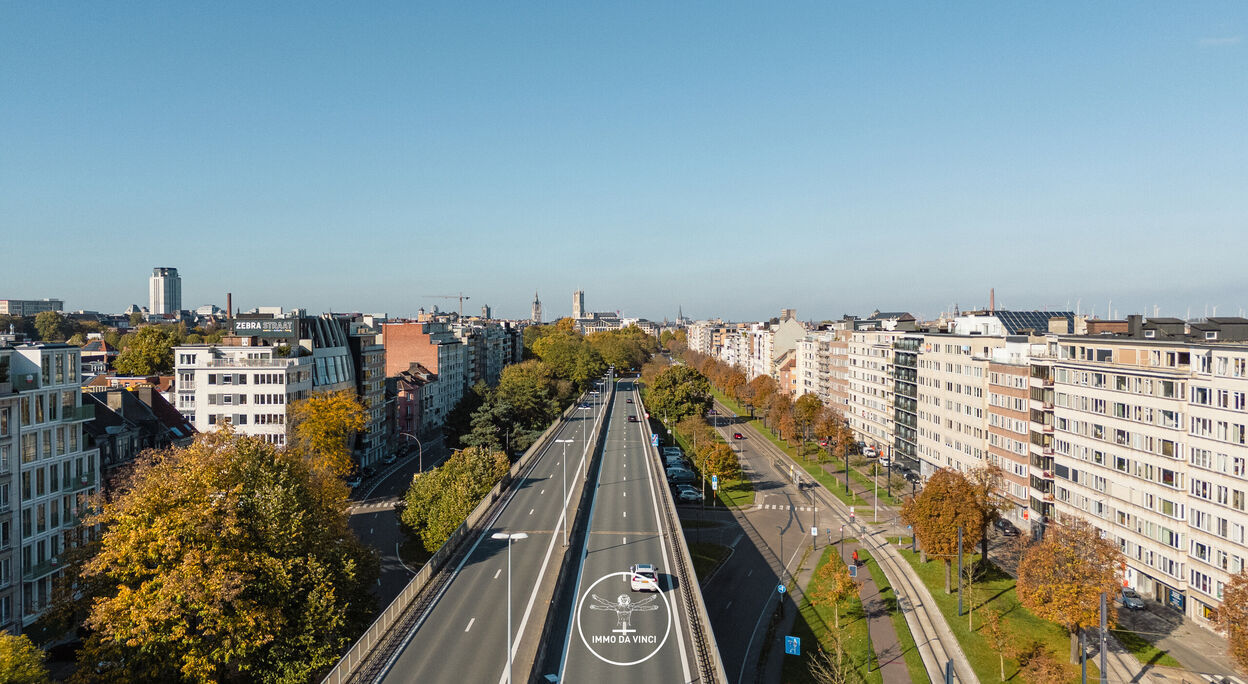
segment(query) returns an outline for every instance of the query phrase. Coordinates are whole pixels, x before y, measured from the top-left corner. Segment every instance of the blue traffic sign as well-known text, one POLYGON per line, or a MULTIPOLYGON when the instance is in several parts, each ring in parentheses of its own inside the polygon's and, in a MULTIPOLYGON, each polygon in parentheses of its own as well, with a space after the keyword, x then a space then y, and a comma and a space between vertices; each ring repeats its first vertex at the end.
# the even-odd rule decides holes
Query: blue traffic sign
POLYGON ((652 434, 651 443, 652 441, 652 446, 658 447, 659 443, 659 436, 656 432, 656 434, 652 434))
POLYGON ((800 637, 792 636, 785 636, 785 653, 789 655, 800 655, 801 648, 800 645, 800 637))
POLYGON ((718 487, 718 476, 716 475, 712 475, 712 487, 713 491, 717 491, 718 487))
POLYGON ((784 584, 779 584, 777 587, 777 592, 781 594, 784 594, 787 590, 784 584))

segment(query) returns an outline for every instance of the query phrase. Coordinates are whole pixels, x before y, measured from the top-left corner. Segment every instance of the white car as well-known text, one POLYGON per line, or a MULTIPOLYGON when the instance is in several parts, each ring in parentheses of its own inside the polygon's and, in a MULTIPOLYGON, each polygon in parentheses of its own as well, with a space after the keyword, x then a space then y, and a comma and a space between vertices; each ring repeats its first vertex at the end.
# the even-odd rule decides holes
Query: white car
POLYGON ((693 487, 688 485, 680 485, 677 490, 677 497, 680 502, 696 503, 702 501, 704 497, 700 491, 693 487))
POLYGON ((652 564, 647 563, 631 565, 629 571, 629 581, 631 591, 651 591, 658 592, 659 590, 657 567, 652 564))

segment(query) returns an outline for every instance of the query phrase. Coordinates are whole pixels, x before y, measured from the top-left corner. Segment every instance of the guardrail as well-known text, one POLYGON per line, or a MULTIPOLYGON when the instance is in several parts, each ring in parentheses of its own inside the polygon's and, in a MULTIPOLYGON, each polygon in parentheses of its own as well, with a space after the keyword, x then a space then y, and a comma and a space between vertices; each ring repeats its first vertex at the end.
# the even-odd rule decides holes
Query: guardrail
POLYGON ((483 499, 446 541, 420 569, 404 589, 374 621, 322 680, 322 684, 339 684, 350 681, 357 675, 364 675, 374 670, 379 670, 398 647, 397 639, 390 639, 388 651, 380 654, 373 652, 390 637, 397 636, 396 626, 404 633, 416 620, 441 587, 450 581, 449 573, 440 573, 463 549, 463 542, 476 532, 476 526, 491 513, 495 505, 521 473, 530 467, 538 454, 544 449, 561 424, 573 415, 585 395, 575 401, 552 423, 511 467, 509 471, 483 499), (371 662, 373 666, 362 668, 371 662))
MULTIPOLYGON (((678 518, 675 514, 675 505, 668 486, 657 487, 664 502, 662 507, 664 522, 675 551, 676 573, 682 596, 691 616, 690 629, 697 653, 699 674, 702 682, 720 684, 726 684, 728 679, 722 662, 698 581, 689 567, 690 553, 678 518)), ((658 448, 654 446, 654 434, 651 430, 648 451, 658 462, 661 473, 663 464, 658 448)), ((637 400, 642 416, 649 416, 639 395, 637 400)), ((648 430, 651 424, 647 418, 646 423, 648 430)))

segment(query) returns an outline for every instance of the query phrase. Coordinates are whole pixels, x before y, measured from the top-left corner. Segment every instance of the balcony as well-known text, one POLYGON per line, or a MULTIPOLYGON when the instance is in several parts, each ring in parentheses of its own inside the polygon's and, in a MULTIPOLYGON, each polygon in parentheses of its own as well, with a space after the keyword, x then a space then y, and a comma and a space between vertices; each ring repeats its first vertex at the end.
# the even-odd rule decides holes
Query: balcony
POLYGON ((22 374, 20 375, 12 375, 10 378, 13 392, 21 392, 39 388, 39 378, 37 374, 22 374))
POLYGON ((91 470, 76 477, 72 477, 62 484, 62 492, 75 492, 84 490, 96 485, 96 473, 91 470))
POLYGON ((23 568, 23 581, 35 581, 47 576, 63 568, 55 557, 44 562, 28 567, 23 568))
POLYGON ((86 404, 78 407, 63 407, 63 416, 64 421, 69 422, 87 421, 95 419, 95 404, 86 404))

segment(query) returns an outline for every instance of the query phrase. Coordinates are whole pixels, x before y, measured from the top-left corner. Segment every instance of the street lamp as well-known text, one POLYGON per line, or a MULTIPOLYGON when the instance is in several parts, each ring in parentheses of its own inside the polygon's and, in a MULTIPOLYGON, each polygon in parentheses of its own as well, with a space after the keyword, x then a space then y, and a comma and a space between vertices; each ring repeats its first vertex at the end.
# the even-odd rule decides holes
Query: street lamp
POLYGON ((399 435, 408 437, 416 441, 418 445, 418 462, 419 472, 423 472, 423 446, 418 438, 413 434, 404 432, 400 432, 399 435))
POLYGON ((507 558, 507 628, 506 643, 507 677, 508 684, 512 684, 511 612, 511 542, 526 539, 528 535, 522 532, 509 534, 500 532, 493 534, 491 538, 497 540, 506 540, 508 549, 507 558))
POLYGON ((563 444, 563 456, 562 460, 563 476, 563 524, 564 540, 563 544, 566 548, 568 544, 567 495, 566 473, 567 453, 567 443, 571 443, 575 440, 569 439, 561 439, 554 442, 563 444))

